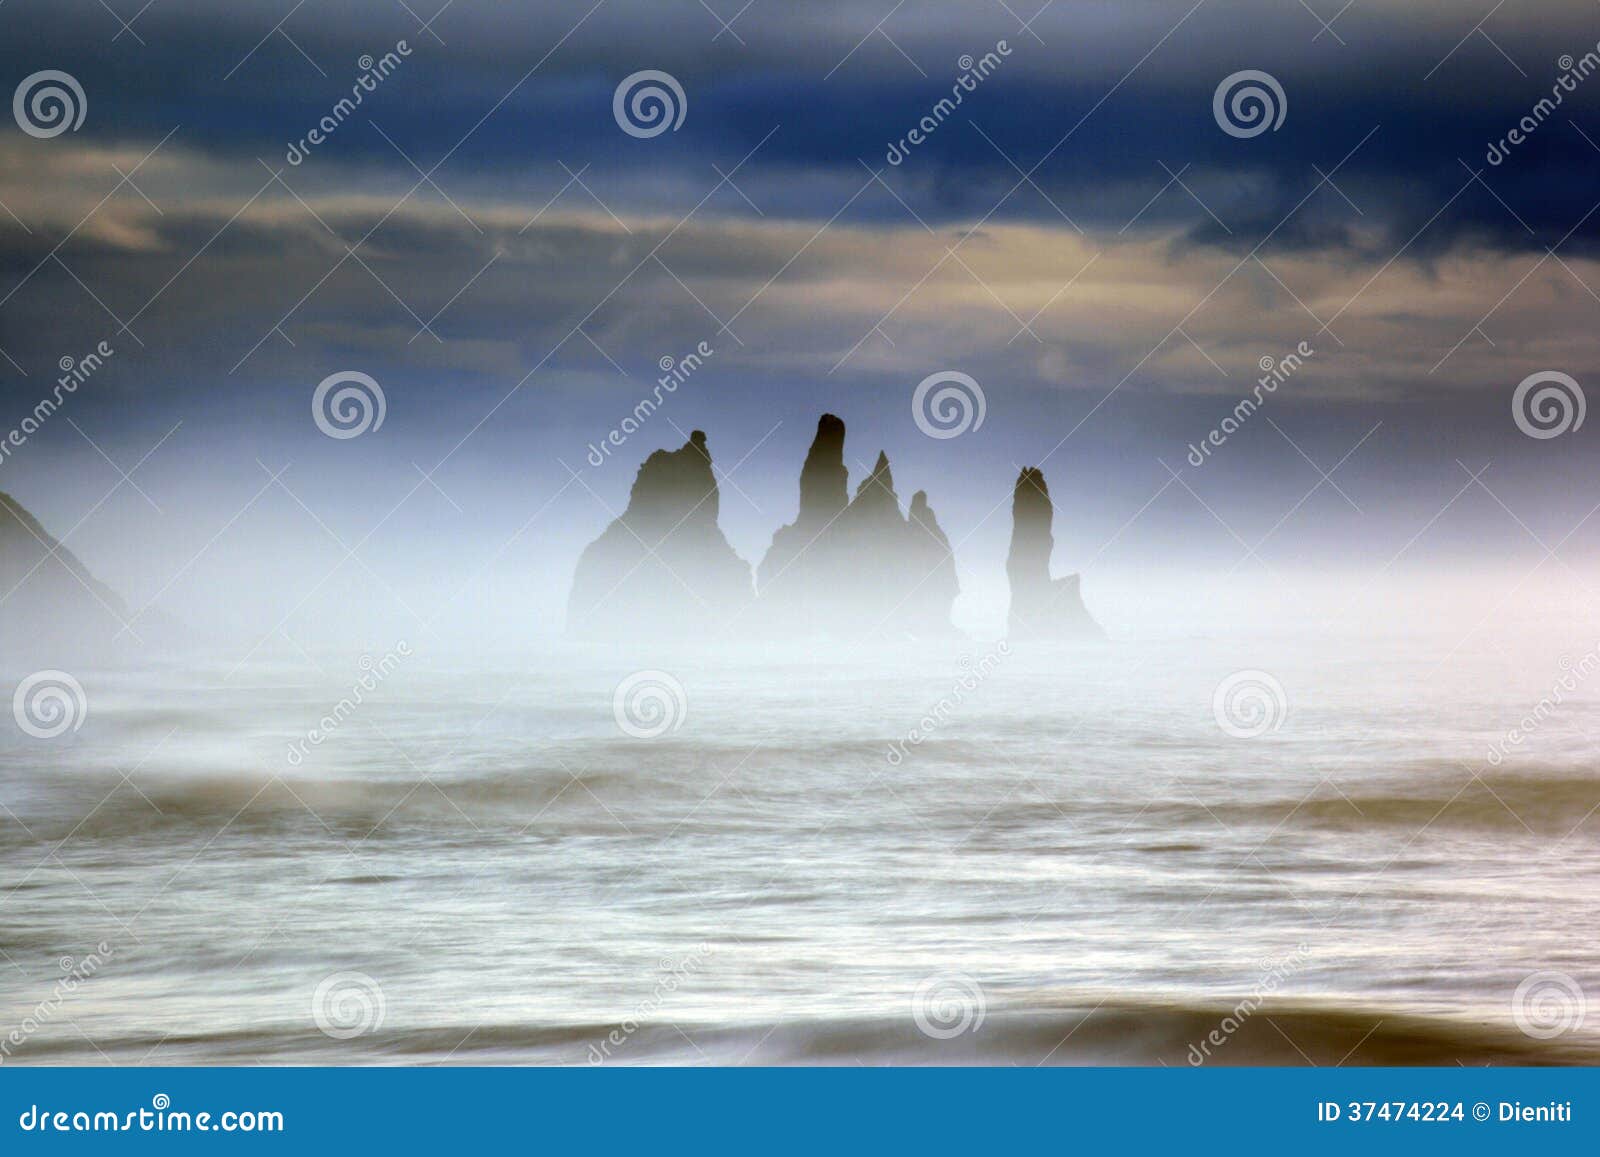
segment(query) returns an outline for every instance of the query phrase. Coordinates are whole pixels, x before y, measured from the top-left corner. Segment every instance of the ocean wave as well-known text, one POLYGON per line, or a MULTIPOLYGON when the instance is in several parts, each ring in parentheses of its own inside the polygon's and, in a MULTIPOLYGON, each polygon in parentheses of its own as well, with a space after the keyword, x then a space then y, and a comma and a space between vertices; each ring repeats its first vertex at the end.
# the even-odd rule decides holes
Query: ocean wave
POLYGON ((1153 798, 1128 781, 1101 774, 1006 776, 1002 767, 989 785, 994 805, 972 813, 977 785, 945 764, 980 762, 983 746, 942 740, 950 749, 921 764, 888 765, 875 744, 836 743, 862 766, 846 796, 834 799, 840 755, 804 757, 804 751, 651 747, 646 760, 635 748, 597 751, 567 746, 533 760, 474 760, 434 774, 402 763, 354 773, 282 775, 250 770, 204 771, 182 764, 141 770, 128 781, 104 771, 70 773, 49 783, 7 784, 7 803, 24 824, 0 827, 0 845, 19 846, 73 836, 74 841, 226 827, 241 834, 303 830, 348 839, 466 818, 482 830, 521 829, 537 817, 565 835, 617 834, 619 819, 637 835, 650 836, 662 827, 768 829, 823 817, 848 829, 877 808, 892 822, 915 820, 984 840, 1069 827, 1090 831, 1165 833, 1152 842, 1151 851, 1205 850, 1225 831, 1368 833, 1389 828, 1565 837, 1600 810, 1600 777, 1568 766, 1502 768, 1478 774, 1445 761, 1396 774, 1324 780, 1306 793, 1254 783, 1246 792, 1227 778, 1150 781, 1153 798))
POLYGON ((1334 787, 1330 780, 1309 800, 1282 799, 1256 805, 1220 805, 1229 810, 1274 823, 1285 817, 1306 825, 1357 830, 1379 825, 1418 829, 1424 826, 1466 830, 1531 832, 1541 835, 1566 835, 1600 807, 1600 780, 1588 768, 1552 767, 1504 768, 1475 773, 1459 764, 1429 761, 1418 773, 1388 777, 1382 784, 1355 782, 1334 787))
MULTIPOLYGON (((430 1064, 635 1065, 944 1065, 1317 1066, 1592 1065, 1600 1061, 1600 1041, 1591 1035, 1535 1042, 1512 1026, 1461 1016, 1424 1016, 1375 1008, 1276 1003, 1232 1023, 1230 1006, 1188 1003, 1102 1003, 1087 1007, 1055 1005, 993 1007, 972 1030, 945 1039, 924 1035, 909 1016, 791 1019, 776 1024, 617 1023, 449 1025, 384 1029, 356 1040, 333 1040, 314 1030, 261 1028, 196 1034, 106 1036, 95 1042, 114 1061, 137 1056, 149 1064, 321 1064, 348 1065, 430 1064)), ((65 1035, 36 1042, 12 1063, 69 1064, 82 1062, 85 1045, 65 1035)))
POLYGON ((1422 761, 1417 767, 1374 774, 1366 771, 1306 783, 1305 789, 1266 789, 1258 782, 1244 785, 1229 775, 1189 772, 1174 778, 1150 777, 1148 796, 1129 783, 1109 787, 1086 777, 1053 783, 1045 775, 1033 779, 1038 798, 1018 798, 995 810, 987 820, 990 827, 1027 829, 1041 822, 1099 822, 1120 830, 1124 817, 1138 815, 1139 827, 1170 831, 1270 830, 1276 832, 1311 829, 1360 833, 1391 827, 1411 831, 1429 829, 1567 836, 1600 810, 1600 776, 1586 766, 1558 765, 1506 767, 1479 772, 1450 761, 1422 761))
POLYGON ((0 834, 13 843, 58 841, 70 833, 74 843, 185 830, 216 832, 223 828, 238 835, 301 829, 315 834, 329 829, 342 838, 374 836, 415 823, 462 822, 464 817, 481 826, 522 828, 535 816, 550 811, 569 817, 605 812, 601 800, 643 796, 690 798, 694 788, 665 777, 644 781, 621 772, 572 771, 560 766, 513 768, 491 776, 462 777, 413 775, 300 777, 248 772, 171 774, 143 771, 131 787, 101 775, 80 776, 74 784, 59 784, 49 799, 18 800, 28 836, 15 824, 0 834))

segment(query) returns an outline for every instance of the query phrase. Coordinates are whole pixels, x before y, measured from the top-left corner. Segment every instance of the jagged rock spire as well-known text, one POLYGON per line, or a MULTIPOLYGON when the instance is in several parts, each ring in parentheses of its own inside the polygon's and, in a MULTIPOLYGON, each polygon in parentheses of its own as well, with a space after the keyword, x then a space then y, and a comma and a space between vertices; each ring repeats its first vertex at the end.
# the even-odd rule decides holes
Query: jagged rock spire
POLYGON ((1079 576, 1075 574, 1052 580, 1050 566, 1053 549, 1053 506, 1042 470, 1030 467, 1022 469, 1015 484, 1013 498, 1013 531, 1006 569, 1011 591, 1009 634, 1014 638, 1102 637, 1101 630, 1090 617, 1081 600, 1079 576))
POLYGON ((848 471, 843 460, 845 429, 843 421, 834 415, 825 412, 819 421, 816 434, 801 471, 799 515, 797 521, 802 524, 818 524, 827 522, 845 508, 848 500, 848 471))
POLYGON ((847 503, 848 475, 843 458, 845 426, 834 414, 824 414, 801 472, 801 503, 795 522, 779 529, 757 572, 759 595, 755 617, 770 630, 839 635, 929 636, 950 633, 950 606, 959 589, 949 547, 923 492, 917 492, 910 519, 902 512, 888 456, 882 451, 847 503))
POLYGON ((568 630, 576 634, 622 638, 713 634, 737 617, 753 597, 750 568, 731 548, 718 525, 720 496, 705 433, 696 429, 678 451, 658 450, 647 457, 634 480, 627 508, 581 555, 576 571, 568 609, 568 630))

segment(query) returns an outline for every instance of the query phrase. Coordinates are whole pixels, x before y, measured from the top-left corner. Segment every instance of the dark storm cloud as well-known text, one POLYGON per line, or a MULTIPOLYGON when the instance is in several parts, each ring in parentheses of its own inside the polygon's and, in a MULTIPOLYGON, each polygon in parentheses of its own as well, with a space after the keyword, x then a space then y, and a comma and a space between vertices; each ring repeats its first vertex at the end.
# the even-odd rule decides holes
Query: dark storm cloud
MULTIPOLYGON (((1130 375, 1175 392, 1228 388, 1206 360, 1244 366, 1299 339, 1308 319, 1277 279, 1323 316, 1361 306, 1336 332, 1364 326, 1386 354, 1351 351, 1304 388, 1338 396, 1415 395, 1462 380, 1499 382, 1507 371, 1487 356, 1449 361, 1483 313, 1553 244, 1571 262, 1594 252, 1600 165, 1600 75, 1582 85, 1499 166, 1482 158, 1549 90, 1560 52, 1581 55, 1600 35, 1594 7, 1545 3, 1537 20, 1494 15, 1477 34, 1456 4, 1359 3, 1326 32, 1304 6, 1215 0, 1089 8, 1056 0, 1025 30, 1003 4, 907 1, 874 30, 892 5, 755 3, 726 31, 700 3, 448 4, 428 31, 396 0, 349 5, 157 2, 124 31, 101 4, 12 0, 1 9, 0 70, 6 79, 57 66, 80 76, 91 104, 83 131, 45 142, 9 135, 0 196, 27 226, 0 215, 1 348, 37 373, 74 344, 125 318, 157 354, 118 366, 133 390, 182 393, 204 379, 311 378, 330 359, 354 356, 478 384, 491 397, 532 370, 609 372, 594 349, 637 369, 741 314, 723 362, 752 375, 905 375, 917 349, 981 359, 993 374, 1046 388, 1111 387, 1130 375), (665 68, 683 81, 690 104, 683 130, 641 142, 612 121, 612 88, 639 68, 665 68), (1247 67, 1270 71, 1288 94, 1280 130, 1240 140, 1217 127, 1211 99, 1220 78, 1247 67), (298 165, 284 157, 349 91, 362 54, 381 54, 404 38, 411 54, 298 165), (884 157, 951 89, 962 53, 983 54, 1005 39, 1004 61, 898 165, 884 157), (1411 308, 1435 277, 1452 287, 1432 310, 1411 308), (1265 240, 1271 269, 1236 264, 1265 240), (1056 295, 1098 253, 1100 262, 1065 298, 1056 295), (952 244, 963 257, 929 277, 952 244), (138 164, 137 191, 115 184, 138 164), (1196 308, 1181 338, 1170 327, 1196 308)), ((1554 262, 1502 312, 1556 327, 1582 305, 1584 291, 1554 262)))
MULTIPOLYGON (((1089 10, 1062 2, 1046 6, 1028 31, 999 3, 907 2, 874 33, 889 4, 755 4, 726 32, 699 3, 451 4, 428 31, 394 0, 286 11, 280 3, 216 5, 162 1, 124 32, 99 4, 11 3, 0 19, 28 32, 0 43, 2 75, 20 77, 48 64, 76 72, 91 91, 90 139, 156 140, 177 124, 186 145, 221 156, 282 158, 353 83, 359 58, 407 40, 413 52, 362 111, 304 164, 304 179, 335 183, 361 167, 432 168, 444 188, 515 187, 519 175, 566 162, 618 211, 687 211, 724 170, 765 139, 739 175, 765 213, 826 218, 838 209, 863 160, 887 173, 912 212, 935 224, 981 216, 1060 223, 1059 209, 1084 228, 1120 229, 1176 170, 1221 223, 1172 186, 1139 219, 1149 229, 1184 223, 1193 242, 1248 249, 1311 193, 1313 200, 1272 238, 1280 248, 1350 246, 1354 227, 1379 228, 1391 252, 1451 203, 1416 244, 1419 255, 1466 243, 1539 251, 1563 239, 1600 197, 1595 150, 1578 129, 1600 141, 1600 79, 1580 88, 1499 167, 1484 156, 1551 89, 1562 52, 1580 56, 1600 39, 1593 6, 1542 4, 1538 20, 1497 13, 1478 35, 1455 5, 1358 4, 1327 32, 1299 5, 1183 1, 1089 10), (619 78, 642 67, 668 69, 686 85, 691 111, 682 132, 644 145, 614 130, 610 96, 619 78), (1286 89, 1290 111, 1282 130, 1246 141, 1223 134, 1212 119, 1212 93, 1220 78, 1245 67, 1268 70, 1286 89), (987 52, 1003 38, 1012 50, 995 73, 898 168, 883 161, 959 76, 958 56, 987 52), (1034 178, 996 207, 1019 177, 1013 161, 1034 178), (1311 192, 1348 155, 1329 189, 1311 192), (1472 186, 1466 162, 1494 189, 1472 186)), ((906 207, 870 199, 856 219, 909 220, 906 207)), ((1599 232, 1581 226, 1566 251, 1591 251, 1599 232)))

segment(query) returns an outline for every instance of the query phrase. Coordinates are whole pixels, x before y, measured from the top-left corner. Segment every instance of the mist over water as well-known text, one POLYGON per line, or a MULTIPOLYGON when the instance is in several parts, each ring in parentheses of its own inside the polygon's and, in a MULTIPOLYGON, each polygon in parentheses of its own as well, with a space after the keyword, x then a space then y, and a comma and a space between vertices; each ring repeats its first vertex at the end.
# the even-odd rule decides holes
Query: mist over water
POLYGON ((1262 587, 1212 601, 1210 626, 1126 631, 1122 616, 1171 594, 1157 585, 1122 602, 1085 596, 1112 636, 1105 644, 1030 644, 977 635, 929 645, 606 646, 548 640, 466 654, 409 638, 405 650, 205 652, 76 670, 90 705, 81 729, 54 741, 9 737, 0 755, 0 861, 6 865, 0 945, 16 966, 0 984, 5 1024, 33 1017, 70 958, 109 946, 104 965, 15 1050, 26 1062, 179 1061, 905 1062, 1194 1063, 1189 1050, 1271 979, 1261 1010, 1238 1018, 1204 1063, 1440 1063, 1600 1057, 1587 1030, 1542 1043, 1519 1030, 1515 993, 1536 972, 1582 973, 1600 921, 1582 883, 1595 873, 1593 739, 1600 714, 1596 640, 1549 627, 1560 583, 1542 584, 1538 606, 1485 618, 1511 588, 1501 583, 1400 599, 1393 583, 1338 622, 1322 616, 1336 587, 1307 580, 1297 596, 1269 604, 1262 587), (1565 675, 1574 687, 1508 742, 1565 675), (361 999, 334 1008, 340 983, 361 999))
POLYGON ((1596 984, 1600 689, 1600 507, 1595 496, 1597 211, 1589 185, 1600 82, 1586 77, 1600 13, 1586 0, 1526 6, 1213 0, 1193 4, 747 3, 296 4, 0 3, 0 57, 17 94, 0 155, 0 1064, 603 1063, 1369 1064, 1600 1063, 1596 984))

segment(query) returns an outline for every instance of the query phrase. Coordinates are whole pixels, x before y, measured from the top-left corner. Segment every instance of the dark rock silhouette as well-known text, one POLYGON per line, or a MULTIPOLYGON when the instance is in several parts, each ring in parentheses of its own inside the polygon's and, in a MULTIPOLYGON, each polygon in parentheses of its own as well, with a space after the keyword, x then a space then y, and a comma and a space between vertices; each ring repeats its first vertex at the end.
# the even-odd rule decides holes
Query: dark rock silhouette
POLYGON ((94 576, 74 554, 56 539, 10 495, 0 492, 0 656, 15 659, 19 648, 75 642, 102 643, 113 639, 130 618, 123 599, 94 576))
POLYGON ((949 544, 922 491, 914 495, 909 518, 902 513, 888 458, 881 451, 872 472, 859 484, 854 499, 848 500, 848 471, 843 460, 845 425, 837 416, 824 413, 801 472, 799 511, 795 522, 779 529, 757 571, 759 620, 768 630, 817 634, 927 637, 951 633, 950 607, 960 589, 949 544))
POLYGON ((831 414, 824 414, 819 420, 817 432, 802 469, 800 483, 800 522, 825 522, 840 513, 848 503, 848 471, 843 461, 845 426, 842 420, 831 414))
POLYGON ((8 494, 0 492, 0 597, 16 611, 36 600, 60 606, 80 602, 88 606, 98 606, 108 616, 126 620, 127 609, 122 599, 97 579, 72 552, 46 532, 42 525, 8 494))
POLYGON ((817 559, 811 555, 811 548, 829 532, 848 504, 848 471, 843 462, 845 429, 843 421, 831 414, 823 415, 801 471, 799 509, 795 522, 778 529, 755 577, 767 611, 803 612, 818 578, 817 559))
MULTIPOLYGON (((801 470, 796 520, 778 529, 754 576, 718 528, 719 491, 704 433, 696 430, 678 451, 654 451, 639 469, 626 510, 581 554, 568 607, 568 630, 578 635, 619 638, 664 634, 701 638, 732 628, 753 633, 842 638, 931 638, 953 634, 951 607, 961 588, 950 544, 923 490, 916 491, 904 513, 889 460, 882 451, 851 497, 844 456, 846 429, 841 418, 823 414, 801 470)), ((1042 471, 1028 467, 1016 480, 1013 498, 1013 530, 1007 569, 1011 592, 1008 633, 1015 638, 1102 638, 1103 634, 1082 604, 1078 575, 1051 578, 1053 507, 1042 471)))
POLYGON ((918 490, 913 496, 908 517, 909 524, 922 533, 913 537, 911 564, 912 573, 927 575, 913 590, 908 601, 909 615, 913 622, 949 625, 951 607, 960 589, 951 546, 927 500, 925 491, 918 490))
POLYGON ((719 528, 719 491, 704 433, 696 429, 680 450, 652 452, 637 472, 626 510, 580 556, 568 605, 568 631, 584 636, 702 635, 714 632, 744 610, 753 597, 750 567, 734 551, 719 528))
POLYGON ((1053 507, 1042 471, 1036 468, 1024 468, 1018 476, 1013 497, 1013 533, 1006 567, 1011 591, 1008 631, 1012 638, 1103 638, 1103 633, 1082 604, 1078 574, 1052 579, 1049 566, 1053 549, 1053 507))

